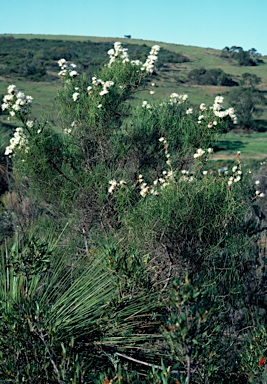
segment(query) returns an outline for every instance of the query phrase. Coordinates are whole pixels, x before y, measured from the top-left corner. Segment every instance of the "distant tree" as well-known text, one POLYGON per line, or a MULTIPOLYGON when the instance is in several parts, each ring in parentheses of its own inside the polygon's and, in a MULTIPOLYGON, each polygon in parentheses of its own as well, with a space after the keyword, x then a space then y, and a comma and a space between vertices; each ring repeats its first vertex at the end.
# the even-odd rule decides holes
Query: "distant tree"
POLYGON ((245 88, 252 88, 254 89, 256 85, 257 85, 261 82, 261 78, 258 76, 254 74, 248 73, 247 72, 242 74, 242 77, 240 81, 240 85, 244 87, 245 88))
POLYGON ((191 70, 188 75, 188 79, 193 82, 200 85, 212 85, 217 86, 215 85, 226 86, 237 86, 238 84, 237 82, 232 79, 230 75, 227 74, 222 70, 218 68, 208 70, 204 68, 198 68, 191 70))
POLYGON ((244 73, 240 82, 240 86, 232 91, 229 95, 229 101, 236 109, 240 128, 257 130, 257 125, 254 117, 259 117, 263 111, 261 107, 267 104, 267 101, 265 97, 262 92, 255 87, 261 82, 261 78, 254 74, 244 73))
POLYGON ((230 47, 230 48, 227 46, 221 50, 221 57, 232 59, 236 61, 237 61, 238 65, 243 66, 255 66, 263 61, 261 58, 260 60, 261 54, 254 48, 249 49, 251 50, 245 51, 242 47, 238 46, 234 46, 230 47))

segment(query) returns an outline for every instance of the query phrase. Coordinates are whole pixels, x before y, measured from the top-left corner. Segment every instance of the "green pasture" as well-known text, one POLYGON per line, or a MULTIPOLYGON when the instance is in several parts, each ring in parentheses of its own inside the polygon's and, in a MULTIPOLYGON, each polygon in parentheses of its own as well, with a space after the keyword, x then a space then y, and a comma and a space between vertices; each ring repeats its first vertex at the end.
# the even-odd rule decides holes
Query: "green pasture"
POLYGON ((213 155, 213 159, 224 159, 236 157, 237 151, 240 151, 243 158, 252 159, 267 159, 267 132, 261 133, 244 133, 232 131, 222 136, 220 140, 217 144, 218 151, 213 155))
POLYGON ((55 82, 51 83, 47 82, 31 82, 22 80, 13 82, 14 81, 8 81, 8 79, 0 80, 0 91, 1 99, 6 94, 8 85, 15 83, 18 89, 25 93, 25 94, 29 95, 33 97, 33 101, 32 108, 33 115, 42 117, 50 114, 53 107, 53 101, 55 97, 60 86, 60 82, 55 83, 55 82))

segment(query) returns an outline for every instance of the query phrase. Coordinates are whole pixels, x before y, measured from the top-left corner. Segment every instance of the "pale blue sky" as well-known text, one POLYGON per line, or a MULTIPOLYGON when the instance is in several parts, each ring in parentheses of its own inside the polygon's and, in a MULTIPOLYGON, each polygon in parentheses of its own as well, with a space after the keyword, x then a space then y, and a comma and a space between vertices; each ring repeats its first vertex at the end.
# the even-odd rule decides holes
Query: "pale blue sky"
POLYGON ((254 47, 261 53, 267 55, 267 0, 116 0, 0 0, 0 33, 21 33, 94 36, 122 38, 126 34, 130 34, 133 38, 221 49, 227 46, 237 45, 247 49, 254 47))

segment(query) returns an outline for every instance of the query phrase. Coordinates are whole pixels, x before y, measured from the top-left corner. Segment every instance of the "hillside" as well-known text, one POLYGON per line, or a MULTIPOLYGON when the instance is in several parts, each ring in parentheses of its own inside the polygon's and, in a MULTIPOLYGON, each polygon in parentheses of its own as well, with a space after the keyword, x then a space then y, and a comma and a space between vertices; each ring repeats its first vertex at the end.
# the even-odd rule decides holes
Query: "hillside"
MULTIPOLYGON (((77 36, 29 35, 0 35, 0 95, 4 95, 9 84, 14 83, 26 93, 32 95, 34 99, 33 111, 38 115, 50 113, 53 103, 53 99, 61 83, 57 77, 58 69, 57 61, 63 57, 75 63, 82 74, 86 73, 89 78, 95 74, 99 65, 104 65, 108 61, 107 50, 112 48, 114 42, 120 40, 124 46, 128 48, 131 59, 143 59, 149 51, 150 47, 156 43, 161 47, 157 72, 151 81, 157 85, 153 89, 155 93, 151 95, 148 91, 152 89, 148 83, 146 88, 137 94, 137 99, 145 99, 149 101, 155 99, 169 96, 172 92, 188 94, 191 103, 198 105, 204 103, 211 104, 215 96, 219 94, 225 96, 225 102, 229 107, 228 96, 234 87, 222 85, 198 84, 187 77, 190 71, 204 68, 207 72, 216 70, 220 70, 234 82, 239 83, 244 73, 248 73, 260 77, 261 81, 257 86, 263 96, 267 94, 267 57, 262 57, 262 63, 256 66, 238 66, 234 61, 221 57, 221 51, 216 49, 172 44, 144 40, 77 36)), ((259 121, 260 130, 266 130, 267 106, 262 107, 263 112, 259 121)))

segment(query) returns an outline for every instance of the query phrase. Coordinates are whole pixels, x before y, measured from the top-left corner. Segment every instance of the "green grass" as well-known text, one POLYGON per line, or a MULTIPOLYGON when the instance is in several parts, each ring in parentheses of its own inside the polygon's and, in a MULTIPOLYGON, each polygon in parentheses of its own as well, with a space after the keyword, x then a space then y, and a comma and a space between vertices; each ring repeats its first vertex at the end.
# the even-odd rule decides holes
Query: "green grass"
POLYGON ((267 159, 267 132, 261 133, 244 133, 236 132, 232 131, 222 136, 222 137, 217 146, 219 147, 220 151, 215 153, 213 156, 214 159, 221 159, 232 158, 236 156, 237 151, 240 151, 243 158, 267 159))
MULTIPOLYGON (((60 82, 56 83, 42 82, 32 82, 20 80, 15 82, 15 84, 18 88, 20 90, 26 94, 32 96, 33 98, 32 111, 34 116, 45 116, 46 114, 50 114, 57 91, 60 87, 60 82)), ((8 79, 4 79, 6 80, 0 81, 0 95, 5 95, 7 90, 7 86, 13 83, 12 81, 8 81, 8 79)))

